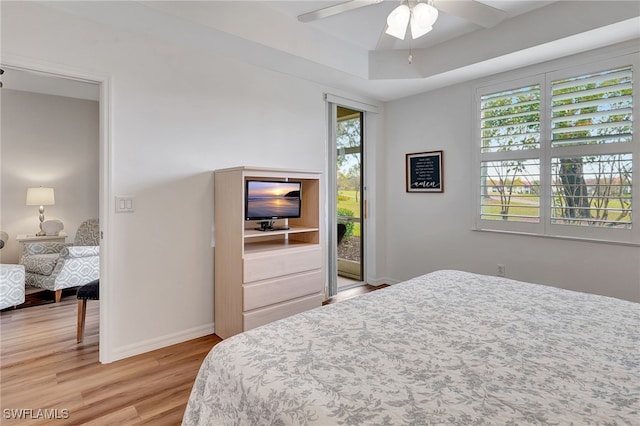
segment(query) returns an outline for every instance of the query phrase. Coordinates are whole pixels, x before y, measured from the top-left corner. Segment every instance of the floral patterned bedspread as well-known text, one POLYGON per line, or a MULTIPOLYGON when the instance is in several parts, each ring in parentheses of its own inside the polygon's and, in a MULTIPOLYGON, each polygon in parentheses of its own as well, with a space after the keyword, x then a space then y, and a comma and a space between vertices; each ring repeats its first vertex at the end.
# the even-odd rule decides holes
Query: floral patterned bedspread
POLYGON ((183 425, 429 425, 537 424, 640 425, 640 304, 500 278, 455 271, 437 271, 384 289, 310 311, 234 336, 215 346, 202 364, 183 419, 183 425))

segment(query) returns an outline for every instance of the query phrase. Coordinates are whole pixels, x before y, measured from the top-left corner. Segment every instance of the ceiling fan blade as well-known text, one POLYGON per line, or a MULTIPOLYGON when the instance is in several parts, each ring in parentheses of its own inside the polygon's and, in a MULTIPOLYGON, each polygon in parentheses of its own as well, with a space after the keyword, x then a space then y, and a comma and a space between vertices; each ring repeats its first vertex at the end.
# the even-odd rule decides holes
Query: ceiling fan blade
POLYGON ((302 22, 308 22, 319 19, 324 18, 362 7, 382 2, 384 0, 352 0, 346 2, 309 12, 298 16, 298 20, 302 22))
POLYGON ((507 17, 506 12, 486 5, 477 1, 471 0, 457 0, 453 1, 441 0, 434 0, 434 6, 441 11, 456 16, 472 22, 485 28, 492 28, 498 24, 507 17))

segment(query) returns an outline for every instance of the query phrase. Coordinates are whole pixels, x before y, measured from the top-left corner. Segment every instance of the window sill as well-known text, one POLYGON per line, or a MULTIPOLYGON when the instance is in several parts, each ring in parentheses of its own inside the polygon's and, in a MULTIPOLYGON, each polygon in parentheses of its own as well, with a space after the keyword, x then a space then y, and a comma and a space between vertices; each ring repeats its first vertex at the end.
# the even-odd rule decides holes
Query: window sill
POLYGON ((540 238, 554 239, 558 240, 575 241, 589 243, 616 245, 632 247, 640 247, 640 243, 619 241, 605 240, 600 239, 584 238, 569 236, 547 235, 536 234, 524 232, 489 229, 477 228, 473 227, 471 231, 494 233, 499 234, 503 234, 525 236, 540 238))

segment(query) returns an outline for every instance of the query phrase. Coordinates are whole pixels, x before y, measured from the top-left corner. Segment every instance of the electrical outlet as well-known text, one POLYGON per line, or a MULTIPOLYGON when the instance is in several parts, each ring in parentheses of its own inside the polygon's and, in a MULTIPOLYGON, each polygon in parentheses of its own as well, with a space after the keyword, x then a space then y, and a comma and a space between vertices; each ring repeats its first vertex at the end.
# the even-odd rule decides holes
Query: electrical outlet
POLYGON ((504 277, 505 275, 505 266, 502 264, 497 264, 497 276, 504 277))

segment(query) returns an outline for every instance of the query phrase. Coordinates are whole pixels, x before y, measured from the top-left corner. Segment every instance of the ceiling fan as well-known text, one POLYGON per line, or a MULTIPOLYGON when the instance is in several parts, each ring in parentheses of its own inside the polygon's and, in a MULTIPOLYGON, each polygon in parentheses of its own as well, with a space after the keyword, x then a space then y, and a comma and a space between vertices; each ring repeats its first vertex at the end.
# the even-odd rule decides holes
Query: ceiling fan
MULTIPOLYGON (((474 23, 485 28, 490 28, 495 26, 507 17, 507 14, 503 11, 474 0, 427 0, 423 1, 413 0, 402 0, 400 5, 405 5, 413 11, 419 5, 425 5, 433 6, 436 10, 436 19, 438 11, 459 17, 474 23)), ((374 4, 380 3, 384 0, 351 0, 345 2, 299 15, 298 20, 302 22, 308 22, 324 18, 374 4)), ((388 30, 387 33, 393 35, 388 30)), ((401 38, 396 35, 393 36, 401 38)))

